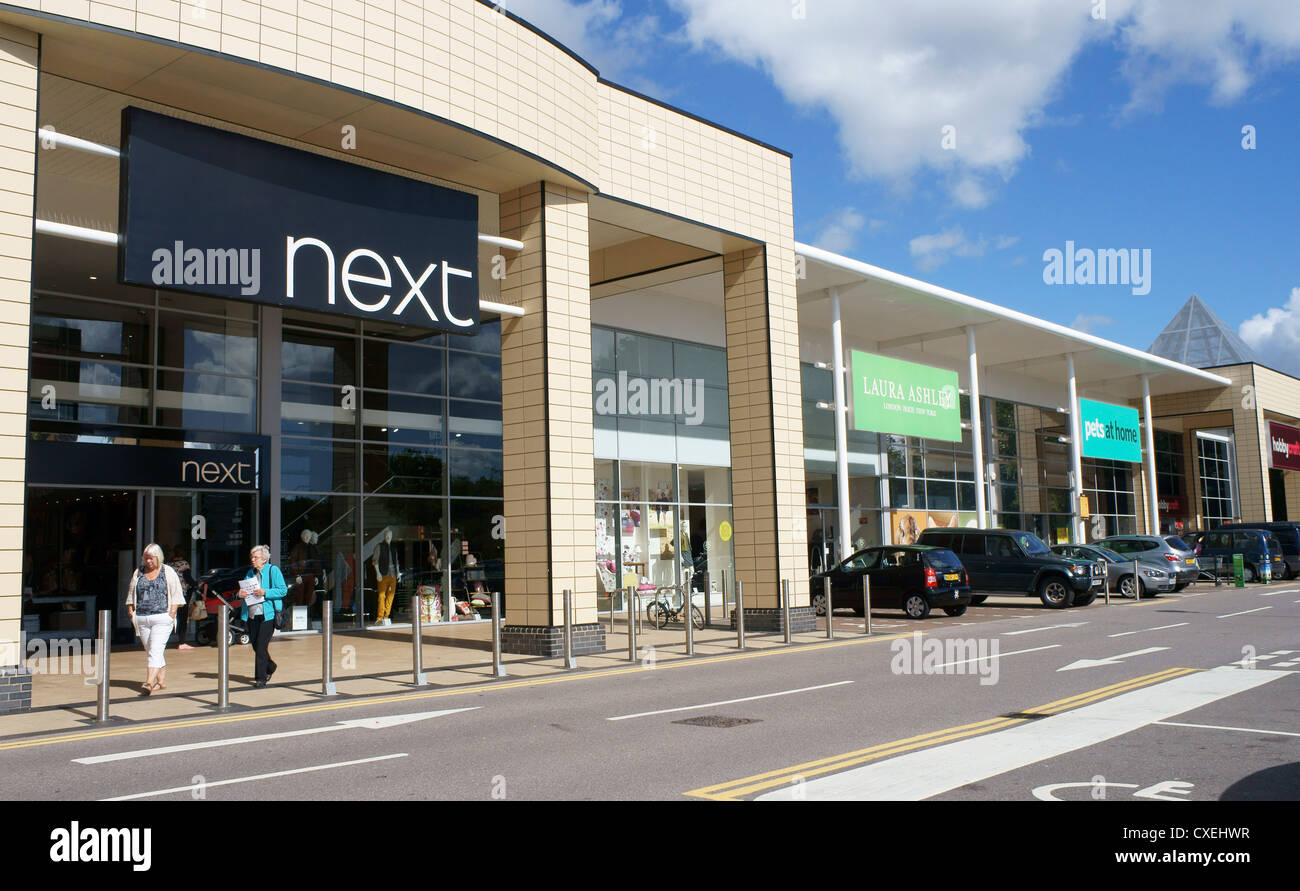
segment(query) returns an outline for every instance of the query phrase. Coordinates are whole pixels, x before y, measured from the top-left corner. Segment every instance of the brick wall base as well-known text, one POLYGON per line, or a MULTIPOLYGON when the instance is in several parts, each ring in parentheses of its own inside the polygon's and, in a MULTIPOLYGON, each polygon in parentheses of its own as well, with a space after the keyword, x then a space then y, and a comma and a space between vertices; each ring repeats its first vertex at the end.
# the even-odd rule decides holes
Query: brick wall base
MULTIPOLYGON (((745 628, 747 633, 784 632, 784 616, 781 608, 745 608, 745 628)), ((790 611, 791 633, 813 632, 817 630, 816 613, 812 606, 806 607, 792 607, 790 611)), ((735 609, 731 613, 731 628, 736 628, 735 609)))
POLYGON ((29 670, 20 666, 0 667, 0 714, 18 713, 30 710, 32 705, 32 676, 29 670))
MULTIPOLYGON (((562 626, 503 625, 501 633, 503 652, 543 657, 564 656, 564 630, 562 626)), ((573 656, 606 652, 605 627, 597 623, 573 625, 573 656)))

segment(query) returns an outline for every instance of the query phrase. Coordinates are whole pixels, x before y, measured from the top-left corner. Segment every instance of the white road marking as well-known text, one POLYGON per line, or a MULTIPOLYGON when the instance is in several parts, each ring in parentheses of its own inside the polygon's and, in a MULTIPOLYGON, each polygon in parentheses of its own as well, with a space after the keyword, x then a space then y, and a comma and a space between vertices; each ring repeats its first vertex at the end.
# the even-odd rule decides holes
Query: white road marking
POLYGON ((381 729, 426 719, 480 708, 472 707, 409 714, 347 720, 331 725, 320 727, 234 738, 229 738, 86 757, 72 759, 73 763, 90 765, 204 749, 316 734, 356 728, 371 729, 381 729))
POLYGON ((1127 653, 1096 659, 1086 659, 1078 660, 1058 669, 1057 672, 1117 664, 1124 659, 1153 653, 1171 649, 1169 647, 1150 647, 1127 653))
POLYGON ((826 777, 816 778, 758 796, 758 800, 841 800, 922 800, 1032 764, 1113 739, 1153 723, 1193 710, 1284 677, 1284 673, 1271 671, 1235 671, 1216 669, 1185 675, 1057 715, 995 732, 888 758, 826 777))
POLYGON ((851 679, 838 682, 735 699, 667 709, 610 717, 606 719, 610 721, 618 721, 649 716, 679 712, 776 697, 840 686, 855 683, 851 679))
POLYGON ((1269 591, 1259 591, 1260 596, 1272 596, 1284 594, 1289 594, 1300 593, 1300 589, 1281 589, 1283 590, 1269 591))
POLYGON ((1161 721, 1151 723, 1162 726, 1224 730, 1258 734, 1279 735, 1293 737, 1300 737, 1300 733, 1272 730, 1255 729, 1225 726, 1161 721))
POLYGON ((1080 627, 1090 623, 1086 622, 1075 622, 1024 629, 1017 631, 1003 632, 1003 636, 1011 636, 1034 632, 1064 628, 1071 628, 1080 627))
POLYGON ((1216 618, 1220 619, 1252 613, 1273 608, 1270 606, 1266 606, 1258 608, 1217 616, 1216 618))
POLYGON ((1112 634, 1107 636, 1111 638, 1130 635, 1144 632, 1169 629, 1188 625, 1187 621, 1163 626, 1158 626, 1150 628, 1112 634))
POLYGON ((972 662, 990 662, 994 660, 1010 656, 1061 647, 1063 645, 1057 644, 1004 653, 991 654, 984 656, 944 663, 933 668, 943 668, 951 666, 966 664, 972 662))
MULTIPOLYGON (((406 757, 408 753, 397 753, 388 755, 288 770, 251 776, 202 783, 203 788, 207 789, 223 786, 312 772, 406 757)), ((183 792, 190 792, 196 788, 197 784, 192 783, 184 786, 127 795, 101 800, 108 801, 125 801, 183 792)))

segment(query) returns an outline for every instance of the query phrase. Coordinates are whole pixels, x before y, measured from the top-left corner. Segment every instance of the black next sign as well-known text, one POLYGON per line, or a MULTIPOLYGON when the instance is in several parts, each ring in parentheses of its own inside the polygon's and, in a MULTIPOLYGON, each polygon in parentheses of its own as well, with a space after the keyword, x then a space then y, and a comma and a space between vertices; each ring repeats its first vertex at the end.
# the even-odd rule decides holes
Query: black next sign
POLYGON ((468 334, 478 327, 477 240, 477 196, 134 108, 123 110, 120 207, 119 277, 121 282, 347 315, 468 334))

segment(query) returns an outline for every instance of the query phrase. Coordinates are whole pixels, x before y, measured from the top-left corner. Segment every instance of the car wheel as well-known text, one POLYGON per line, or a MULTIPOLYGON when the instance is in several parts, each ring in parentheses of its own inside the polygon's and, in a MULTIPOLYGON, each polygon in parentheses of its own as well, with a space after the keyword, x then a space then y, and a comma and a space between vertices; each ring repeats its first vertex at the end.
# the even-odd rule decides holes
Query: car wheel
POLYGON ((1248 583, 1255 583, 1258 579, 1258 574, 1252 564, 1246 564, 1244 568, 1245 581, 1248 583))
POLYGON ((1091 591, 1085 594, 1078 595, 1074 601, 1073 606, 1076 607, 1082 607, 1090 605, 1095 600, 1096 596, 1095 592, 1091 591))
POLYGON ((811 598, 812 605, 817 616, 823 616, 826 612, 826 599, 824 593, 814 593, 811 598))
POLYGON ((1140 596, 1142 586, 1140 581, 1135 583, 1135 577, 1131 575, 1121 577, 1119 585, 1120 594, 1125 597, 1133 597, 1140 596))
POLYGON ((1071 606, 1074 596, 1073 592, 1063 579, 1056 577, 1048 577, 1040 583, 1038 591, 1041 602, 1049 608, 1059 609, 1071 606))
POLYGON ((930 605, 928 600, 922 595, 914 593, 907 596, 904 601, 903 608, 908 617, 914 619, 925 619, 930 613, 930 605))
POLYGON ((948 617, 959 617, 964 615, 967 611, 967 605, 960 605, 962 606, 944 607, 943 610, 948 617))
POLYGON ((970 598, 970 604, 976 605, 984 603, 987 599, 988 595, 975 595, 970 598))
POLYGON ((1289 565, 1284 563, 1278 579, 1285 581, 1289 580, 1294 576, 1290 569, 1289 565))
POLYGON ((1187 583, 1177 583, 1174 588, 1174 593, 1180 592, 1189 586, 1190 583, 1187 583))

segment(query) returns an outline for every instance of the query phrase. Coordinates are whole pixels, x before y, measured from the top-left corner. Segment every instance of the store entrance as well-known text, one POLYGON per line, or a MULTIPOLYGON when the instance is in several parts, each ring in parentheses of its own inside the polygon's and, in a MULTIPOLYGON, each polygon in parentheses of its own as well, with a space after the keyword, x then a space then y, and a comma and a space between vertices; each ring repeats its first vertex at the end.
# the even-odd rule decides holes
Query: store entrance
POLYGON ((63 487, 28 487, 23 578, 23 629, 29 637, 88 637, 94 635, 97 610, 113 610, 118 639, 129 634, 130 623, 123 603, 132 573, 140 561, 144 546, 151 542, 160 544, 169 563, 187 562, 193 579, 242 569, 257 532, 256 493, 185 492, 156 489, 94 489, 63 487))

